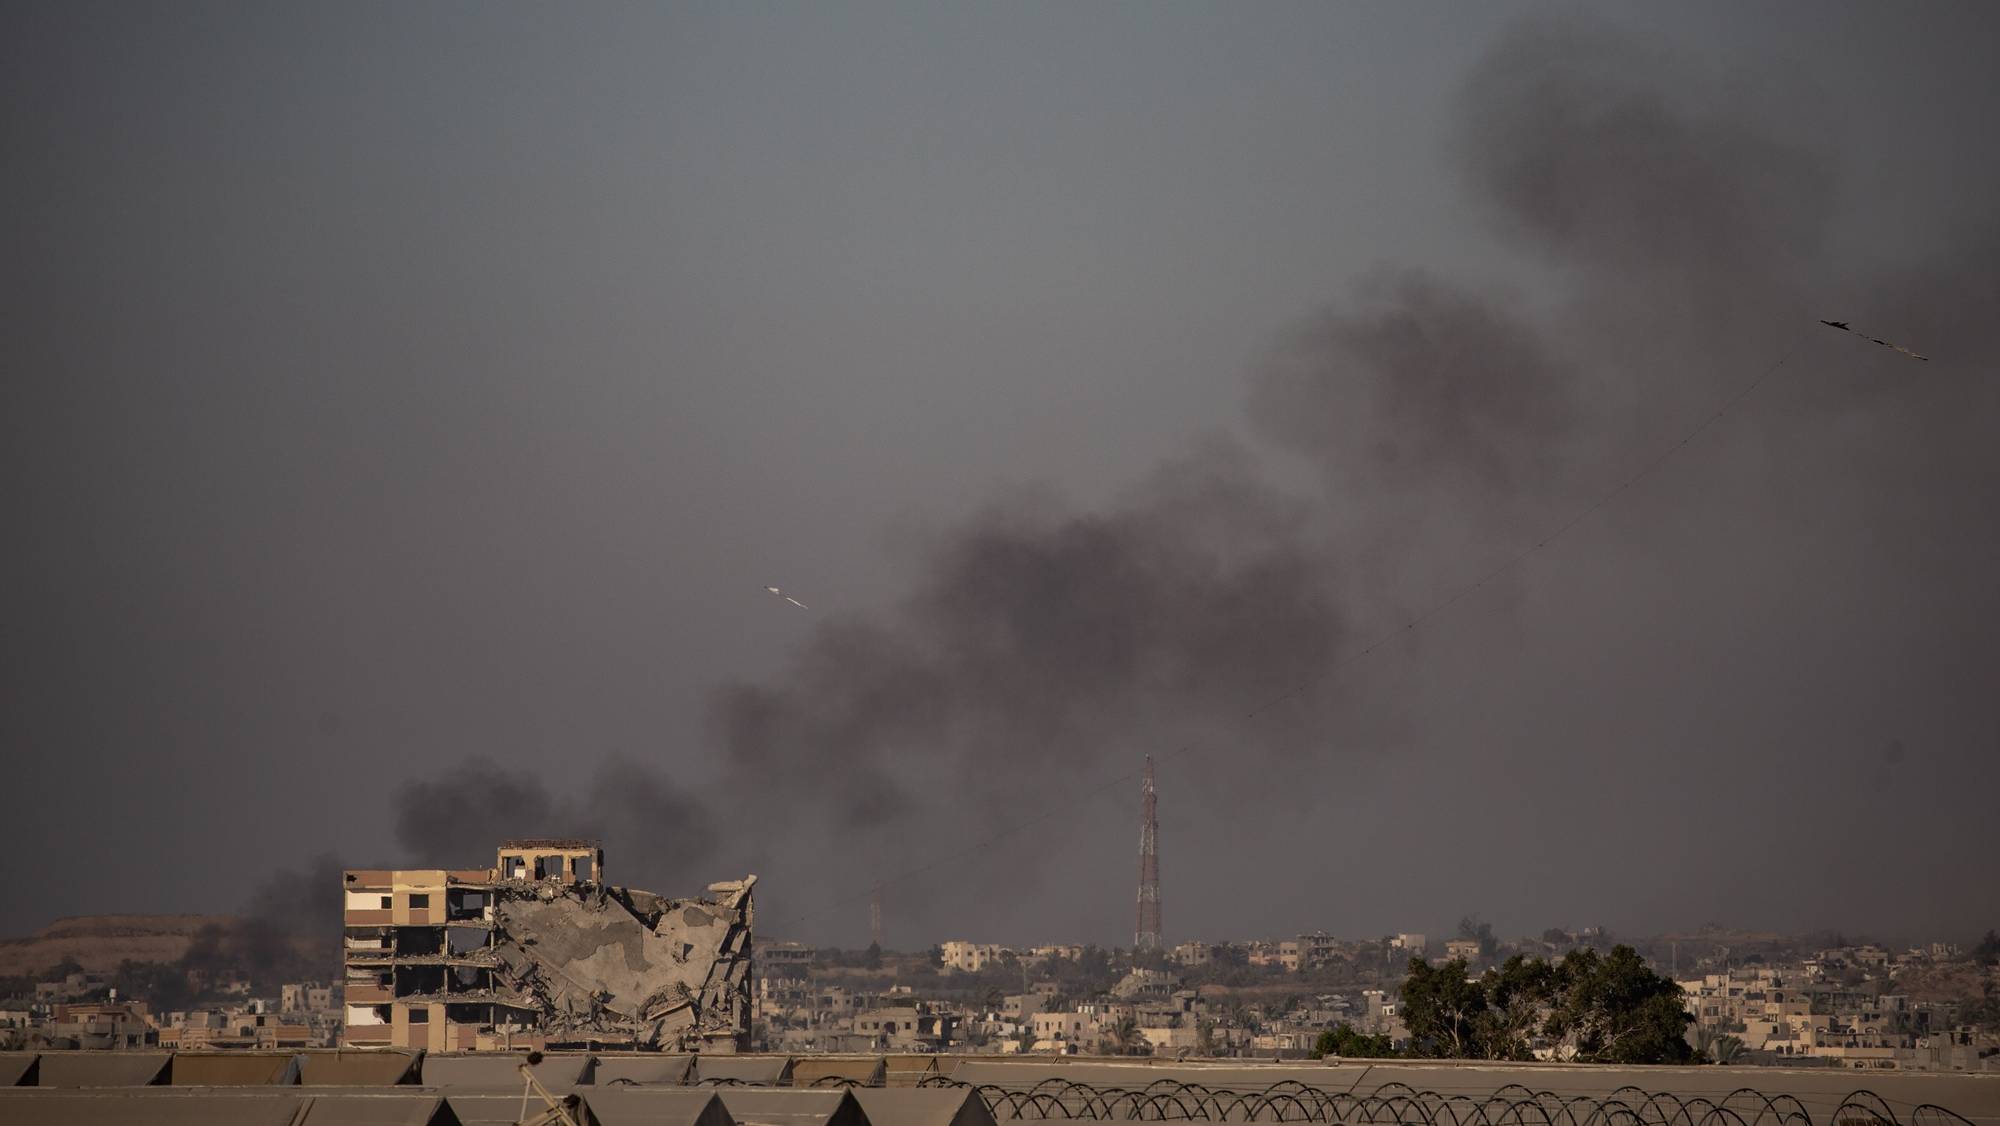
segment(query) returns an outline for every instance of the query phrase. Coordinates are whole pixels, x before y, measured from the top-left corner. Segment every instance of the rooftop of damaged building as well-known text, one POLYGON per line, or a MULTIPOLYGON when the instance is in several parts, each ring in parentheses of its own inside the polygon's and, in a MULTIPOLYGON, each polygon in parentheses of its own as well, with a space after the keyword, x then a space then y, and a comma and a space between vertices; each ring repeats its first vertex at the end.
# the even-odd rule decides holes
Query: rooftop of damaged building
POLYGON ((561 837, 525 837, 503 840, 499 846, 503 849, 552 849, 575 850, 598 850, 602 842, 593 839, 561 837))

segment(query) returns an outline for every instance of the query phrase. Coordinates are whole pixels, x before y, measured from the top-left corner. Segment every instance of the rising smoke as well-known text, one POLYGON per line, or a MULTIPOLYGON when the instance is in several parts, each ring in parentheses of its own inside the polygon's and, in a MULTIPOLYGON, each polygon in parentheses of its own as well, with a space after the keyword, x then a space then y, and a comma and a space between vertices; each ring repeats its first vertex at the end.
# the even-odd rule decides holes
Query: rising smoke
POLYGON ((566 770, 553 763, 547 776, 508 769, 481 757, 464 760, 443 773, 409 784, 396 799, 396 840, 407 856, 427 866, 481 867, 491 863, 495 846, 505 838, 527 836, 578 836, 608 841, 620 867, 618 879, 641 885, 683 879, 690 866, 698 870, 712 855, 714 837, 709 811, 662 774, 632 759, 616 755, 597 766, 587 786, 570 785, 566 770))
MULTIPOLYGON (((1015 825, 1080 782, 1131 770, 1140 752, 1215 738, 1243 771, 1319 777, 1336 755, 1322 734, 1366 702, 1342 696, 1332 670, 1384 621, 1399 620, 1534 536, 1694 415, 1805 332, 1835 200, 1828 159, 1729 110, 1676 96, 1677 66, 1598 28, 1543 23, 1513 33, 1475 69, 1460 100, 1456 146, 1472 201, 1503 236, 1564 279, 1566 296, 1538 313, 1513 296, 1416 270, 1385 271, 1304 323, 1255 367, 1246 396, 1253 439, 1215 439, 1162 467, 1113 505, 1084 511, 1046 494, 1008 497, 933 535, 912 555, 910 596, 882 613, 826 617, 775 680, 717 687, 709 722, 728 796, 704 802, 636 760, 617 760, 579 794, 555 771, 539 777, 473 761, 407 788, 399 804, 398 843, 437 861, 476 858, 499 837, 527 831, 599 834, 619 856, 664 857, 670 874, 706 863, 780 871, 801 884, 851 891, 909 858, 911 840, 954 846, 1015 825), (1312 467, 1319 493, 1287 491, 1271 465, 1295 457, 1312 467), (1245 722, 1251 710, 1304 684, 1317 688, 1281 714, 1245 722)), ((1964 247, 1945 275, 1930 267, 1840 284, 1841 309, 1931 348, 1992 346, 1993 243, 1964 247)), ((1032 883, 1042 860, 1029 848, 996 880, 1032 883)), ((1992 458, 1957 467, 1993 482, 1992 458)))

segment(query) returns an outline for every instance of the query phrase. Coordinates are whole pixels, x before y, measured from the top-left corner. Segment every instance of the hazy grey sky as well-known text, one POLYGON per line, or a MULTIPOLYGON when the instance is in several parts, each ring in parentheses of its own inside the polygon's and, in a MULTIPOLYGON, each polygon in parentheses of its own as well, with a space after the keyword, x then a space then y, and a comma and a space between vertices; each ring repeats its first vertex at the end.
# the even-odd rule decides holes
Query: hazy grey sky
POLYGON ((613 875, 676 893, 757 867, 771 925, 825 942, 865 942, 865 904, 826 905, 888 874, 939 863, 889 891, 891 941, 1130 939, 1137 786, 1078 802, 1078 789, 1192 741, 1160 771, 1166 925, 1172 937, 1437 929, 1473 910, 1509 931, 1601 922, 1626 932, 1702 922, 1960 933, 2000 922, 1991 811, 2000 792, 1996 495, 1995 9, 1987 5, 1350 5, 7 4, 0 39, 5 309, 0 455, 10 532, 0 571, 0 740, 16 770, 8 823, 17 842, 62 850, 68 881, 19 883, 0 905, 8 933, 72 912, 234 909, 253 884, 327 850, 346 860, 476 863, 494 833, 602 830, 613 875), (1782 357, 1786 366, 1674 460, 1525 565, 1372 654, 1363 645, 1563 524, 1782 357), (1816 326, 1822 316, 1910 339, 1927 366, 1816 326), (1318 688, 1251 721, 1241 716, 1294 683, 1318 688), (682 817, 737 839, 708 848, 682 817))

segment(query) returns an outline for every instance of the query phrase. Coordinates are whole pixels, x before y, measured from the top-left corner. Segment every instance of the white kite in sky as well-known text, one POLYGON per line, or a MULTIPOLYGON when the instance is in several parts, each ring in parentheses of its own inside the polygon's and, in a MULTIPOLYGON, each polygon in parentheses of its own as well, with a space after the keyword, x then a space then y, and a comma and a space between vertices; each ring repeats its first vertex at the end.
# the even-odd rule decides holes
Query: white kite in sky
POLYGON ((785 594, 778 586, 767 586, 765 589, 770 593, 783 599, 802 609, 809 609, 805 604, 797 599, 785 594))

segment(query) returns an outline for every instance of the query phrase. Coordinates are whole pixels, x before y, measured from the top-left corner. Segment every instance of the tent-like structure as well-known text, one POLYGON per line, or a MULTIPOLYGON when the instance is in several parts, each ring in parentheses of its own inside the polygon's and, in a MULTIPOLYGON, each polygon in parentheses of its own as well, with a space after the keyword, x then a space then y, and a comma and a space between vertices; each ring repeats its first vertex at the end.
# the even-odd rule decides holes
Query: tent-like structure
POLYGON ((924 1089, 884 1088, 857 1089, 853 1093, 871 1126, 997 1126, 987 1104, 970 1088, 933 1087, 924 1089))
POLYGON ((599 1087, 638 1085, 681 1085, 690 1081, 694 1056, 687 1054, 599 1055, 592 1082, 599 1087))
POLYGON ((700 1084, 777 1086, 785 1084, 791 1074, 793 1060, 787 1056, 745 1055, 696 1055, 693 1081, 700 1084))
MULTIPOLYGON (((445 1055, 428 1053, 419 1064, 420 1081, 427 1088, 520 1088, 524 1082, 519 1069, 529 1058, 527 1052, 491 1052, 445 1055)), ((586 1081, 593 1057, 586 1053, 546 1053, 531 1067, 536 1079, 551 1090, 565 1090, 586 1081)))
POLYGON ((181 1088, 155 1086, 128 1088, 17 1090, 0 1092, 0 1120, 17 1126, 460 1126, 458 1120, 438 1095, 422 1092, 336 1092, 315 1094, 292 1088, 273 1087, 257 1089, 181 1088))
POLYGON ((38 1054, 33 1052, 0 1052, 0 1087, 36 1086, 38 1074, 38 1054))
POLYGON ((892 1087, 914 1087, 928 1077, 939 1073, 939 1062, 937 1056, 930 1054, 899 1054, 885 1056, 885 1084, 892 1087))
POLYGON ((805 1090, 723 1086, 715 1089, 729 1115, 741 1126, 867 1126, 867 1119, 851 1092, 844 1089, 805 1090))
POLYGON ((49 1088, 140 1087, 162 1083, 173 1054, 166 1052, 122 1051, 41 1052, 38 1065, 38 1087, 49 1088))
POLYGON ((167 1082, 175 1086, 235 1087, 298 1083, 301 1072, 299 1056, 294 1052, 181 1052, 174 1053, 167 1082))
POLYGON ((791 1086, 799 1088, 807 1088, 833 1086, 857 1086, 878 1087, 884 1085, 886 1072, 884 1056, 810 1056, 794 1059, 791 1072, 791 1086))
POLYGON ((336 1051, 317 1051, 304 1053, 300 1082, 307 1086, 373 1087, 390 1086, 413 1081, 413 1074, 420 1052, 401 1050, 366 1049, 356 1050, 343 1049, 336 1051))
POLYGON ((590 1115, 601 1126, 738 1126, 715 1091, 665 1087, 620 1086, 587 1090, 583 1097, 590 1115))

